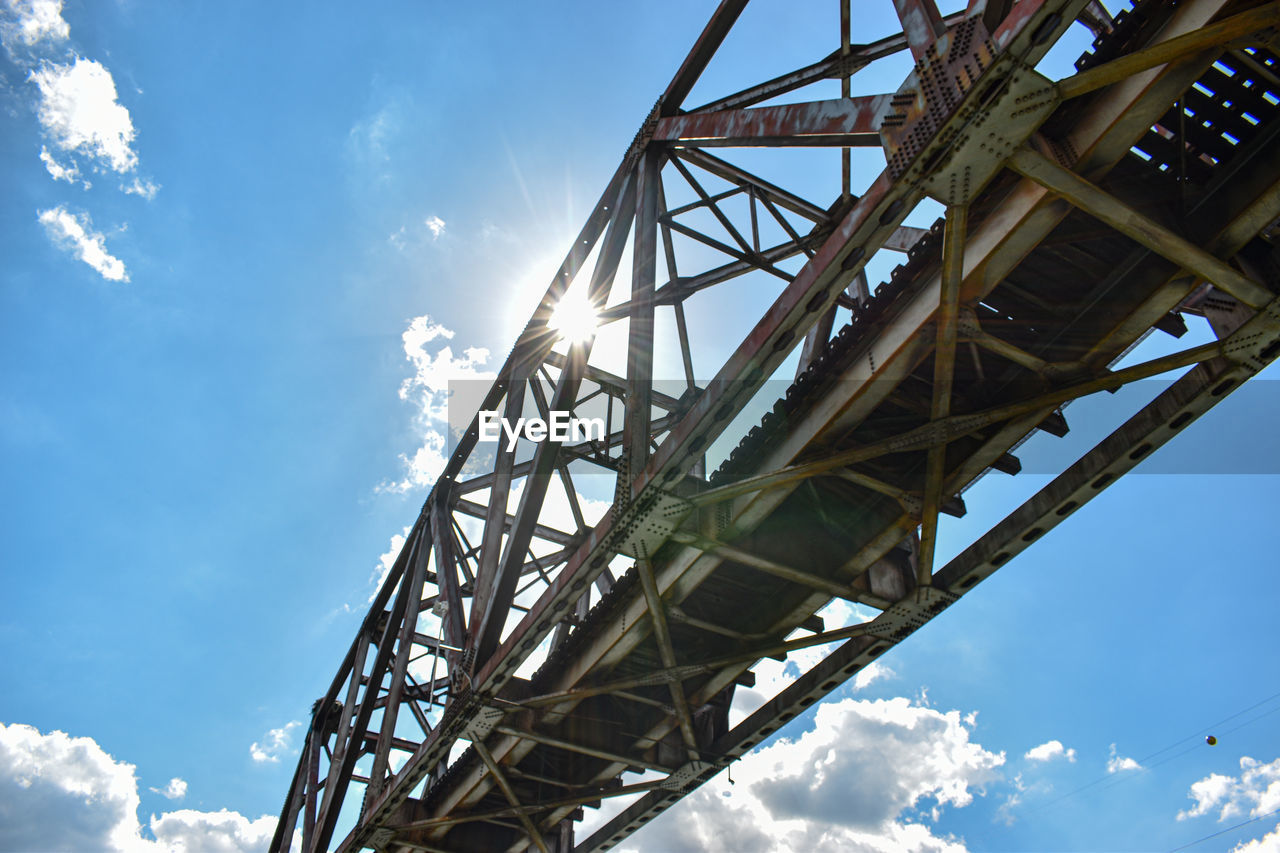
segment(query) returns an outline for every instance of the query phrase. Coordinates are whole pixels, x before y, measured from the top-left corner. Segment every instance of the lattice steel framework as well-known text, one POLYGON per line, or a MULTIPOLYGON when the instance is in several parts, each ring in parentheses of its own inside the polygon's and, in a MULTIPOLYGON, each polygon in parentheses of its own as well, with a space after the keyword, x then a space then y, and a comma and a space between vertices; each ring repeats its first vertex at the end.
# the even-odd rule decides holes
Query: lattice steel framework
POLYGON ((1275 222, 1280 213, 1279 72, 1274 54, 1280 4, 1218 0, 1142 3, 1115 18, 1087 0, 972 0, 964 11, 942 17, 931 0, 894 0, 902 32, 859 45, 843 0, 829 55, 808 66, 697 107, 685 99, 741 13, 746 0, 724 0, 635 137, 482 403, 500 413, 605 412, 605 439, 486 447, 471 420, 312 719, 271 849, 336 850, 598 850, 614 845, 938 614, 1269 363, 1280 351, 1275 222), (1063 434, 1068 401, 1176 370, 1176 381, 945 566, 934 562, 939 513, 963 514, 962 492, 987 471, 1018 472, 1017 445, 1036 431, 1063 434), (831 183, 818 200, 754 174, 733 148, 833 148, 831 183), (599 308, 602 326, 625 339, 625 369, 605 370, 592 341, 562 342, 547 323, 570 285, 599 308), (732 727, 728 708, 760 659, 822 647, 822 660, 732 727), (1217 340, 1144 363, 1117 364, 1153 328, 1181 336, 1185 313, 1206 316, 1217 340), (1036 64, 1076 19, 1098 37, 1071 77, 1052 82, 1036 64), (906 50, 915 64, 896 92, 853 97, 851 80, 906 50), (799 354, 794 382, 749 432, 732 425, 793 352, 799 354), (742 342, 710 365, 686 314, 695 304, 724 316, 720 334, 742 342), (629 794, 640 796, 584 841, 572 831, 584 807, 629 794), (590 472, 611 477, 614 502, 596 522, 579 486, 590 472), (875 617, 832 627, 818 613, 836 599, 870 607, 875 617), (890 280, 871 290, 864 269, 881 252, 906 252, 890 280), (902 224, 927 197, 946 207, 932 230, 902 224), (655 365, 669 358, 685 378, 674 391, 654 383, 655 365), (716 440, 739 444, 709 476, 706 454, 716 440), (879 174, 859 174, 857 148, 883 152, 879 174), (839 97, 799 98, 827 85, 839 97))

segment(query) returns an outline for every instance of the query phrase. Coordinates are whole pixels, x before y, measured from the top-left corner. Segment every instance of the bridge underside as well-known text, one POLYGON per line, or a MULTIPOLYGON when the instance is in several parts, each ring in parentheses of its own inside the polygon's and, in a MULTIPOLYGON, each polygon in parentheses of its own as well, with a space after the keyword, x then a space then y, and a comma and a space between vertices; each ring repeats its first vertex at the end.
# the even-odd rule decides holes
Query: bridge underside
POLYGON ((494 412, 607 411, 607 437, 598 441, 486 449, 472 419, 328 691, 316 708, 272 849, 286 851, 298 832, 304 850, 599 850, 615 845, 939 614, 1280 354, 1280 260, 1275 243, 1280 204, 1280 64, 1275 55, 1280 4, 1215 0, 1143 3, 1113 20, 1099 4, 1077 0, 980 1, 944 18, 929 0, 896 0, 904 31, 867 44, 852 44, 847 0, 837 50, 814 64, 694 109, 682 103, 746 3, 725 0, 642 128, 482 404, 494 412), (1065 434, 1070 401, 1157 375, 1169 380, 1157 396, 1016 510, 944 565, 934 560, 939 514, 963 515, 965 489, 990 472, 1018 473, 1017 447, 1034 433, 1065 434), (737 148, 831 148, 843 162, 818 203, 734 163, 737 148), (701 382, 692 362, 704 353, 684 310, 700 301, 737 311, 746 281, 767 297, 743 327, 740 344, 701 382), (624 362, 613 371, 591 342, 559 342, 547 322, 574 281, 621 339, 624 362), (734 704, 760 660, 821 648, 820 661, 761 706, 734 704), (1034 68, 1076 19, 1097 35, 1074 75, 1052 82, 1034 68), (851 98, 850 78, 905 50, 916 64, 897 93, 851 98), (1206 318, 1214 340, 1143 362, 1128 354, 1150 333, 1182 337, 1188 314, 1206 318), (685 377, 673 394, 653 382, 664 321, 685 377), (574 821, 613 796, 632 802, 586 839, 574 839, 574 821), (590 471, 609 475, 613 504, 594 521, 582 483, 590 471), (851 149, 883 150, 883 171, 858 185, 851 149), (891 251, 903 258, 886 283, 868 287, 866 266, 891 251), (928 198, 946 211, 929 230, 902 224, 928 198), (738 442, 716 470, 707 472, 707 452, 719 439, 738 442), (815 85, 840 86, 840 98, 802 100, 815 85), (741 429, 739 414, 764 409, 759 425, 741 429), (618 273, 629 242, 633 268, 618 273))

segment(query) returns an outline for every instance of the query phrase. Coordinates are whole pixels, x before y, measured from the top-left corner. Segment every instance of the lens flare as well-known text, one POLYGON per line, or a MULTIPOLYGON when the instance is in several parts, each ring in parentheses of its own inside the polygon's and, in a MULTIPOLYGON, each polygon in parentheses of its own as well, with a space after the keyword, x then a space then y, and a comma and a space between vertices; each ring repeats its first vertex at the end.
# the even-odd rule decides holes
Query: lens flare
POLYGON ((559 333, 560 337, 572 343, 581 343, 592 339, 597 331, 599 320, 597 310, 583 294, 570 292, 563 295, 553 312, 550 322, 551 328, 559 333))

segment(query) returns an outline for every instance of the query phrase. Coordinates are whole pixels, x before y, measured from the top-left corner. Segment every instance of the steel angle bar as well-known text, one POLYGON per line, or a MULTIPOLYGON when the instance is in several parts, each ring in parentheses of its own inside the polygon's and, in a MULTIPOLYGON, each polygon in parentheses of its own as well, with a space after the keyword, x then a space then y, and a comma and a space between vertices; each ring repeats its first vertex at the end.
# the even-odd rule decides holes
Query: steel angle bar
POLYGON ((1248 306, 1255 309, 1269 302, 1273 294, 1214 256, 1143 215, 1073 172, 1060 166, 1034 150, 1024 147, 1014 152, 1009 161, 1010 168, 1030 179, 1143 246, 1210 282, 1248 306))
POLYGON ((1053 408, 1067 401, 1157 375, 1223 355, 1226 350, 1222 342, 1212 342, 1111 372, 1021 401, 970 414, 954 415, 922 425, 899 435, 857 448, 837 453, 817 461, 795 465, 770 473, 758 475, 698 493, 690 500, 697 506, 713 504, 754 492, 770 489, 892 453, 925 450, 985 427, 1045 408, 1053 408))
POLYGON ((540 833, 522 806, 513 788, 499 765, 483 743, 475 742, 472 747, 480 757, 491 775, 512 807, 524 828, 531 842, 543 853, 550 853, 540 833))

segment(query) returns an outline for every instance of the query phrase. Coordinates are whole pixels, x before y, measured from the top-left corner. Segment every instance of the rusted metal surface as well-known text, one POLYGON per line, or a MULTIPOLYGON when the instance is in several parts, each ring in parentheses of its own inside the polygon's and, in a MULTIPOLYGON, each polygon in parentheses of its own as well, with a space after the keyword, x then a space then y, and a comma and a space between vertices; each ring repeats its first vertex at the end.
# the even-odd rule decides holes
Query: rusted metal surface
POLYGON ((851 43, 848 4, 833 7, 827 58, 687 111, 683 103, 746 4, 724 1, 636 136, 482 403, 487 411, 607 409, 604 439, 483 453, 474 418, 433 490, 312 720, 271 849, 284 852, 299 834, 303 850, 598 850, 616 844, 963 596, 1280 354, 1279 264, 1271 230, 1280 212, 1280 75, 1272 42, 1279 4, 1218 0, 1148 3, 1115 18, 1086 0, 973 1, 963 13, 941 18, 932 0, 895 0, 903 31, 865 46, 851 43), (1081 396, 1174 370, 1185 375, 946 566, 933 567, 938 513, 963 513, 961 493, 990 469, 1017 473, 1016 445, 1033 432, 1064 433, 1063 405, 1081 396), (810 198, 734 163, 733 146, 881 146, 884 171, 855 176, 845 156, 824 198, 810 198), (579 276, 606 329, 616 323, 627 344, 625 376, 600 367, 590 341, 563 346, 547 324, 558 301, 579 276), (695 298, 740 314, 739 277, 770 294, 731 352, 708 366, 683 306, 695 298), (823 660, 731 728, 728 712, 759 659, 826 645, 823 660), (791 387, 709 475, 706 454, 795 350, 802 356, 791 387), (1154 329, 1178 330, 1181 312, 1208 316, 1219 340, 1118 370, 1115 361, 1154 329), (1051 82, 1034 67, 1077 16, 1099 36, 1074 77, 1051 82), (849 78, 882 58, 908 49, 916 65, 896 91, 851 99, 849 78), (576 494, 584 470, 612 478, 614 505, 591 525, 576 494), (676 391, 655 387, 657 328, 668 322, 684 377, 676 391), (575 843, 572 828, 584 808, 615 796, 639 797, 588 838, 575 843), (825 625, 819 613, 833 599, 861 602, 879 615, 861 624, 825 625), (869 288, 864 267, 880 251, 907 252, 890 281, 869 288), (946 227, 915 229, 902 222, 927 197, 947 207, 946 227), (803 86, 837 77, 842 98, 804 97, 803 86), (552 489, 566 491, 568 514, 549 508, 552 489), (629 772, 657 771, 661 780, 627 784, 629 772), (795 90, 794 104, 754 106, 795 90), (629 243, 633 268, 618 271, 629 243))

